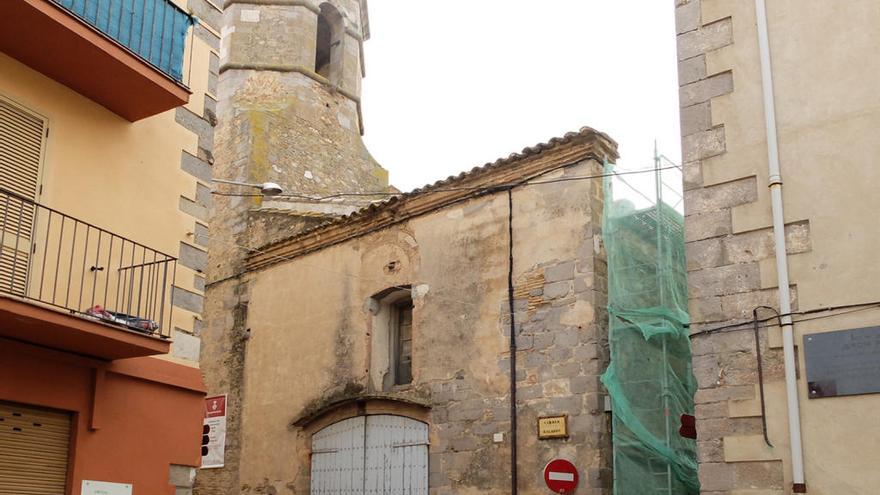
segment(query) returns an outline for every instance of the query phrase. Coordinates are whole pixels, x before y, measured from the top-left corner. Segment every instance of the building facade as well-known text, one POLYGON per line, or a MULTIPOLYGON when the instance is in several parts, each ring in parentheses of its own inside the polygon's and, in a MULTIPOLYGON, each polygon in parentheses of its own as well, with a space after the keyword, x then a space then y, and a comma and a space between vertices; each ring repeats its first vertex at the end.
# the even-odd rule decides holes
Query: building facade
POLYGON ((876 89, 880 84, 880 60, 874 55, 880 45, 880 9, 876 2, 812 3, 789 1, 731 2, 708 0, 676 0, 685 197, 685 221, 694 370, 698 380, 696 407, 700 477, 703 493, 776 493, 875 494, 878 482, 876 442, 880 429, 873 412, 879 407, 876 343, 880 293, 874 281, 880 273, 874 254, 880 235, 875 213, 880 204, 874 189, 880 171, 875 162, 880 149, 875 130, 880 121, 876 89), (777 251, 773 230, 786 246, 777 251), (787 272, 788 284, 778 274, 787 272))
POLYGON ((580 493, 610 493, 610 424, 598 378, 607 365, 604 264, 601 241, 602 181, 587 178, 602 174, 602 161, 615 158, 615 143, 603 135, 587 128, 473 171, 379 203, 257 249, 247 258, 242 277, 248 309, 242 324, 247 333, 243 353, 239 457, 236 467, 240 493, 316 493, 351 490, 380 493, 403 489, 408 493, 507 493, 511 488, 512 413, 517 419, 517 476, 520 493, 544 493, 544 466, 557 456, 571 460, 582 474, 580 493), (566 417, 568 429, 562 438, 538 439, 538 419, 547 416, 566 417), (511 342, 511 314, 507 303, 512 292, 515 339, 511 342), (510 373, 514 373, 516 400, 511 399, 510 373), (511 363, 511 344, 517 357, 511 363))
POLYGON ((603 161, 616 159, 616 144, 603 134, 587 128, 404 196, 388 186, 387 174, 368 154, 361 139, 360 82, 365 73, 362 45, 370 36, 366 0, 255 2, 228 1, 223 18, 214 178, 234 181, 216 192, 212 210, 202 365, 210 395, 227 395, 227 431, 223 467, 200 470, 193 490, 198 494, 388 492, 404 487, 413 493, 508 493, 514 474, 524 494, 546 490, 542 470, 556 456, 577 464, 582 493, 611 493, 610 419, 599 378, 608 361, 604 255, 601 239, 603 181, 572 178, 602 174, 603 161), (538 439, 538 417, 566 417, 568 430, 559 438, 538 439), (265 197, 247 185, 278 183, 285 193, 265 197), (509 185, 541 178, 551 182, 513 188, 509 185), (513 299, 515 328, 512 340, 509 300, 513 299), (511 417, 518 418, 514 450, 511 417), (508 266, 512 230, 513 267, 508 266), (517 396, 512 400, 511 368, 517 396))
POLYGON ((220 8, 205 0, 148 0, 144 2, 76 2, 68 0, 17 0, 0 6, 0 314, 0 489, 4 493, 90 494, 113 489, 137 493, 188 493, 198 466, 205 390, 198 365, 207 245, 195 235, 207 231, 218 64, 220 8))
MULTIPOLYGON (((362 44, 370 37, 366 0, 269 2, 233 1, 226 2, 222 17, 215 157, 214 178, 249 183, 276 182, 287 192, 320 195, 342 191, 375 191, 387 188, 387 173, 371 158, 362 141, 360 86, 365 73, 362 44)), ((228 412, 224 468, 201 471, 197 483, 200 493, 239 493, 238 466, 241 451, 240 416, 247 328, 247 287, 241 277, 248 252, 268 242, 360 208, 369 201, 321 203, 290 197, 253 197, 254 190, 225 184, 214 197, 210 232, 198 237, 209 246, 202 364, 209 394, 227 394, 228 412)))

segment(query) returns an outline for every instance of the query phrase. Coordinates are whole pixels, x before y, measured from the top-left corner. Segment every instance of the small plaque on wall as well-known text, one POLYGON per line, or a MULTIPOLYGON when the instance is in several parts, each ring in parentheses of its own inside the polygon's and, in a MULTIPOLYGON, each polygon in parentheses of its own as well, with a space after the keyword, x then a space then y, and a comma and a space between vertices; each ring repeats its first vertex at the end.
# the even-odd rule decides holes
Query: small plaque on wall
POLYGON ((567 415, 561 415, 559 416, 551 416, 538 418, 538 439, 568 438, 567 421, 567 415))
POLYGON ((116 483, 88 480, 83 480, 81 491, 82 495, 132 495, 132 485, 124 483, 116 483))
POLYGON ((880 326, 856 329, 804 335, 804 349, 809 399, 876 393, 880 393, 880 326))

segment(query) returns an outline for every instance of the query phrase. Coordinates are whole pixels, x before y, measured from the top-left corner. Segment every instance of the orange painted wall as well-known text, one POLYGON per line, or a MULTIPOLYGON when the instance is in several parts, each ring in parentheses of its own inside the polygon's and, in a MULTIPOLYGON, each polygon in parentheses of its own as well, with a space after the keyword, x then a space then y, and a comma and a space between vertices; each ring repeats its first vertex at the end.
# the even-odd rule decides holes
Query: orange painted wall
POLYGON ((83 479, 134 484, 132 493, 140 495, 174 495, 174 489, 168 482, 170 463, 198 467, 200 460, 200 445, 205 394, 199 370, 156 358, 137 358, 118 361, 109 364, 0 339, 0 400, 64 410, 74 413, 71 452, 69 463, 67 495, 79 495, 83 479), (96 430, 91 428, 96 369, 105 366, 103 383, 99 378, 94 408, 96 430))

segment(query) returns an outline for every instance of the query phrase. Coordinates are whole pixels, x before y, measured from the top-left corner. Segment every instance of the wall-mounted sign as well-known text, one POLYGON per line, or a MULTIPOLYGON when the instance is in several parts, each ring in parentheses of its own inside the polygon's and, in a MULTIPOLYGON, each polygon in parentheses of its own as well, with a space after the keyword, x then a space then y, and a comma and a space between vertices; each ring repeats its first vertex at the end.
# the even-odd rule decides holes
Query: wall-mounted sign
POLYGON ((556 493, 565 494, 570 494, 574 492, 577 486, 579 478, 578 472, 576 468, 570 461, 562 459, 554 459, 545 466, 544 473, 544 479, 546 484, 549 489, 556 493))
POLYGON ((880 326, 856 329, 804 335, 804 351, 809 395, 810 399, 829 397, 875 393, 880 393, 880 326))
POLYGON ((567 420, 567 416, 563 415, 558 416, 551 416, 538 418, 538 439, 568 438, 567 420))
POLYGON ((132 495, 132 484, 116 483, 88 480, 82 480, 81 493, 83 495, 132 495))
POLYGON ((226 395, 210 397, 205 398, 205 414, 203 426, 202 444, 201 451, 202 457, 201 462, 201 468, 218 468, 224 466, 226 429, 227 399, 226 395))

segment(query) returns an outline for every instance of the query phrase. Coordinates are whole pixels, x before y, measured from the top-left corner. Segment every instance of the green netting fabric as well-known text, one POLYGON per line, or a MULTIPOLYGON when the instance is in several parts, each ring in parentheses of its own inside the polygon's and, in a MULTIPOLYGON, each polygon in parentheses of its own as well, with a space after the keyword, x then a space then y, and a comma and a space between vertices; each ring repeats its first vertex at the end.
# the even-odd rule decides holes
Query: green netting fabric
POLYGON ((614 459, 614 491, 615 495, 682 494, 699 494, 695 442, 679 436, 680 414, 694 414, 693 398, 696 386, 692 371, 690 344, 686 327, 688 321, 686 272, 682 215, 658 198, 653 206, 637 209, 631 200, 614 198, 612 178, 607 177, 605 188, 605 210, 603 234, 608 258, 608 295, 610 366, 601 378, 611 397, 614 459))

